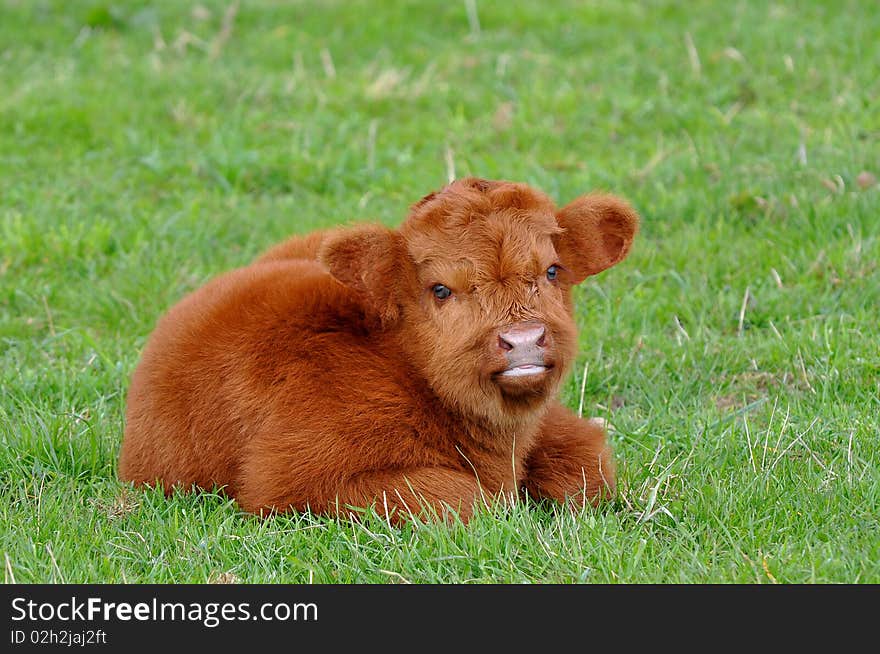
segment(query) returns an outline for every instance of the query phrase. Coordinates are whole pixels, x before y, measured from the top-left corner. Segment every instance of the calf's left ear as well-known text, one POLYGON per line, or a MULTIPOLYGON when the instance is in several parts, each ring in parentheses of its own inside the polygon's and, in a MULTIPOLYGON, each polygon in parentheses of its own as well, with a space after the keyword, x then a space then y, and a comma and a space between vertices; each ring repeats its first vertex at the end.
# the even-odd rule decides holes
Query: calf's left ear
POLYGON ((563 231, 554 237, 554 244, 564 269, 568 272, 569 279, 575 284, 581 283, 586 277, 596 274, 620 262, 628 255, 639 224, 638 214, 625 201, 612 195, 602 194, 589 194, 576 199, 557 212, 556 219, 563 231))
POLYGON ((412 272, 406 269, 407 254, 399 233, 386 227, 377 225, 367 225, 350 229, 339 230, 333 233, 322 243, 317 255, 319 262, 324 265, 335 279, 357 292, 368 310, 377 318, 383 327, 397 320, 400 312, 399 291, 402 280, 412 272))

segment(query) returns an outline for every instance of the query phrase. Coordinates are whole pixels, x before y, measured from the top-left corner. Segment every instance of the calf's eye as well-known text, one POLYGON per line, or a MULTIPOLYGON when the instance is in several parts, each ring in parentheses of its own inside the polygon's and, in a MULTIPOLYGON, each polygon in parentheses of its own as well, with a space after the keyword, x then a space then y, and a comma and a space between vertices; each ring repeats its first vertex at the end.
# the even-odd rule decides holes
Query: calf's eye
POLYGON ((559 267, 554 264, 549 267, 546 272, 546 276, 549 281, 553 281, 556 280, 559 272, 559 267))
POLYGON ((432 291, 435 297, 439 300, 444 300, 448 298, 452 293, 452 292, 449 288, 442 284, 437 284, 432 287, 432 291))

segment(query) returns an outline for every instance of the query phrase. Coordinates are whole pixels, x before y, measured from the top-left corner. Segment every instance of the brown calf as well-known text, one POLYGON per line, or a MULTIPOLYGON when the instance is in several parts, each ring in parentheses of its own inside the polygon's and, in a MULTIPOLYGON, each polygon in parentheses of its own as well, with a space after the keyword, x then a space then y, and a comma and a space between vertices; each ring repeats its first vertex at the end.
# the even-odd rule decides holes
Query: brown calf
POLYGON ((459 180, 417 202, 398 231, 374 224, 320 232, 281 243, 249 266, 224 274, 184 298, 159 321, 131 381, 119 470, 121 479, 165 487, 221 487, 250 512, 301 510, 333 514, 371 505, 393 521, 454 510, 466 521, 479 499, 519 493, 573 503, 594 502, 614 488, 614 464, 600 423, 579 419, 557 401, 558 388, 575 356, 577 346, 570 287, 624 259, 639 225, 636 213, 624 202, 610 195, 585 195, 559 210, 546 195, 523 184, 469 178, 459 180))

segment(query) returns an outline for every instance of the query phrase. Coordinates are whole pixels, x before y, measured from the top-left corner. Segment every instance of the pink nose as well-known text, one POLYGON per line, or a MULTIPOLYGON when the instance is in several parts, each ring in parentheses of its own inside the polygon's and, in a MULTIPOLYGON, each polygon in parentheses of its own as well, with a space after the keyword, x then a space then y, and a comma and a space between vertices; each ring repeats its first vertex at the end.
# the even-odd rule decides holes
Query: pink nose
POLYGON ((546 330, 545 326, 539 322, 535 321, 527 321, 510 325, 501 329, 499 333, 499 345, 502 350, 512 353, 543 348, 545 344, 546 330))

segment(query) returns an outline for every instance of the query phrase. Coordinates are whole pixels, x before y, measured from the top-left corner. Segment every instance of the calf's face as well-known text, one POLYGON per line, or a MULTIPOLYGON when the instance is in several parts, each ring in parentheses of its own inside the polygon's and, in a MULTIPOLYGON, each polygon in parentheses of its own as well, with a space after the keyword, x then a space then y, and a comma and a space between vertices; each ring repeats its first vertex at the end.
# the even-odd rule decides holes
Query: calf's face
POLYGON ((535 410, 553 396, 576 353, 577 341, 570 295, 570 287, 624 259, 639 225, 637 215, 626 203, 610 195, 587 195, 558 210, 547 196, 525 185, 468 178, 455 182, 415 204, 399 231, 373 225, 335 234, 322 247, 318 257, 338 280, 360 293, 378 328, 393 333, 400 349, 445 404, 467 416, 498 424, 510 423, 535 410))

